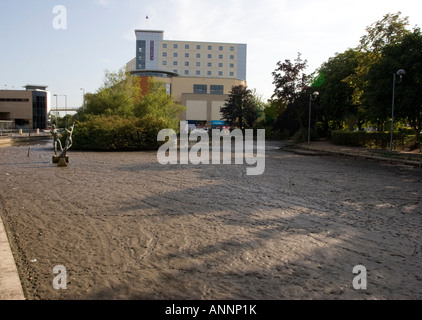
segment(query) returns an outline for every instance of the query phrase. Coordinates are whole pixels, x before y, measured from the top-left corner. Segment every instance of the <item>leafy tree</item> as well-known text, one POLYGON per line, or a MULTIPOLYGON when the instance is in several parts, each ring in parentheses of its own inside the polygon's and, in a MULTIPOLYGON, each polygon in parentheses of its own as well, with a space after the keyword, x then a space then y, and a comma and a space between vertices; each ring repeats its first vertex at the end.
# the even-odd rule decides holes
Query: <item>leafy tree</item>
MULTIPOLYGON (((279 111, 283 110, 277 118, 272 129, 282 132, 287 131, 291 136, 300 131, 304 131, 308 127, 309 105, 309 98, 312 89, 309 85, 309 77, 303 72, 307 66, 307 61, 302 61, 300 52, 293 64, 290 60, 285 60, 285 63, 277 62, 277 68, 273 73, 275 89, 273 99, 277 101, 279 111)), ((317 116, 316 109, 316 104, 313 104, 313 111, 312 126, 315 125, 317 116)))
POLYGON ((397 120, 407 121, 412 125, 416 132, 420 132, 422 123, 422 36, 420 28, 415 28, 412 32, 407 34, 402 37, 400 42, 391 43, 385 46, 381 52, 382 58, 375 64, 372 67, 368 74, 368 84, 363 96, 369 107, 370 112, 380 119, 391 119, 392 82, 393 76, 399 69, 404 69, 406 73, 401 82, 397 79, 396 91, 395 116, 397 120))
POLYGON ((294 64, 288 58, 283 64, 280 60, 277 64, 277 68, 272 74, 274 79, 273 83, 275 86, 275 90, 272 98, 274 98, 285 104, 293 103, 296 98, 308 87, 308 76, 303 72, 307 66, 307 61, 302 61, 300 52, 297 57, 294 64))
POLYGON ((374 106, 369 106, 364 94, 367 91, 369 82, 369 73, 372 67, 382 59, 383 52, 383 48, 391 44, 399 43, 404 36, 410 32, 406 27, 409 26, 408 17, 400 18, 401 12, 398 13, 385 15, 382 20, 378 21, 366 28, 367 34, 361 37, 360 44, 357 49, 358 53, 357 57, 358 65, 354 73, 347 77, 345 80, 353 90, 353 96, 352 94, 353 103, 359 109, 361 114, 365 114, 367 120, 377 124, 381 127, 386 118, 382 113, 380 114, 374 106))
POLYGON ((247 87, 242 85, 233 86, 225 105, 221 108, 222 118, 228 122, 230 126, 239 128, 252 127, 258 118, 258 106, 257 102, 252 93, 247 87))
POLYGON ((129 117, 133 115, 133 111, 134 105, 140 101, 141 96, 141 92, 139 84, 136 79, 122 69, 115 73, 106 70, 105 78, 103 84, 94 95, 89 93, 85 95, 86 105, 78 113, 76 117, 82 121, 87 114, 95 115, 117 115, 129 117))
POLYGON ((139 103, 134 106, 134 115, 137 117, 142 118, 148 115, 169 120, 170 126, 169 128, 173 129, 177 131, 179 124, 179 117, 181 113, 186 108, 179 104, 175 103, 171 95, 167 94, 165 85, 163 83, 154 81, 150 78, 148 93, 142 97, 139 103))
POLYGON ((313 85, 320 93, 319 103, 321 107, 322 117, 325 134, 330 130, 335 130, 343 128, 343 123, 347 118, 354 117, 359 120, 363 120, 363 115, 360 114, 359 110, 353 103, 352 95, 354 90, 344 80, 353 73, 358 66, 358 58, 359 52, 353 49, 349 49, 343 53, 337 54, 322 65, 318 70, 319 78, 313 81, 313 85))

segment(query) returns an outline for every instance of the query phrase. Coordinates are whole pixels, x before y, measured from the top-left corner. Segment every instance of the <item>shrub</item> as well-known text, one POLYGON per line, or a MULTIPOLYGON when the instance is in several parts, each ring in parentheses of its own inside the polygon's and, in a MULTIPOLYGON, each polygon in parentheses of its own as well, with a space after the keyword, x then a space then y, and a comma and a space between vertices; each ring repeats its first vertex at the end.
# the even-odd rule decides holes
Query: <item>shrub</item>
MULTIPOLYGON (((72 149, 79 150, 104 151, 126 151, 149 150, 157 149, 162 143, 157 141, 157 136, 159 131, 168 127, 168 121, 164 119, 148 116, 141 118, 128 118, 117 116, 89 116, 87 120, 83 122, 76 122, 72 137, 73 141, 72 149)), ((66 134, 62 139, 66 140, 66 134)))
MULTIPOLYGON (((391 134, 387 132, 368 132, 364 131, 352 132, 340 130, 336 130, 331 132, 332 141, 334 144, 341 145, 363 147, 379 148, 384 149, 388 148, 390 144, 391 134)), ((415 139, 408 135, 403 131, 401 132, 394 132, 393 137, 393 147, 396 149, 400 148, 402 149, 408 144, 409 140, 415 139)))

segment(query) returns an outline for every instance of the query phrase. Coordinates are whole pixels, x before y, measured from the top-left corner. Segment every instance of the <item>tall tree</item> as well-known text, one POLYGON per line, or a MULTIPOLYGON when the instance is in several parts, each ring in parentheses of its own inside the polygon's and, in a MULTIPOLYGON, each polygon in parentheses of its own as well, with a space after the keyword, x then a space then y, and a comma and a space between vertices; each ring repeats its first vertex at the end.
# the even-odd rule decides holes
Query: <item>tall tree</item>
POLYGON ((221 108, 222 118, 228 122, 230 126, 240 128, 245 128, 253 126, 258 117, 258 107, 254 97, 251 91, 247 87, 242 85, 233 86, 225 105, 221 108))
POLYGON ((353 102, 368 118, 367 120, 377 124, 380 128, 386 119, 372 108, 365 99, 364 93, 367 89, 369 82, 369 73, 372 67, 382 59, 383 49, 387 45, 399 43, 404 36, 410 32, 407 28, 409 24, 408 17, 401 18, 401 12, 385 15, 382 20, 378 21, 366 28, 366 35, 361 37, 360 44, 357 49, 359 53, 357 56, 358 62, 358 67, 354 70, 356 71, 344 80, 353 88, 353 94, 352 96, 353 102))
POLYGON ((140 101, 141 96, 141 92, 138 81, 122 69, 117 72, 106 71, 103 85, 99 88, 95 94, 85 94, 86 105, 78 113, 79 119, 83 119, 85 115, 89 114, 96 115, 117 115, 130 117, 133 116, 133 106, 140 101))
POLYGON ((353 103, 352 97, 353 93, 353 89, 343 80, 354 73, 358 65, 358 58, 359 52, 353 49, 348 49, 343 53, 337 54, 326 62, 322 64, 318 71, 321 80, 315 84, 320 94, 319 100, 326 134, 331 130, 342 129, 344 121, 351 117, 355 117, 358 121, 363 118, 358 109, 353 103))
POLYGON ((150 78, 148 93, 141 97, 140 102, 134 106, 134 115, 140 118, 147 116, 152 116, 152 117, 165 119, 171 124, 170 127, 177 130, 178 126, 181 112, 186 109, 181 104, 175 103, 171 95, 167 94, 165 85, 161 82, 151 80, 150 78))
POLYGON ((420 132, 422 123, 422 36, 420 28, 415 28, 412 32, 407 34, 402 37, 400 42, 395 42, 385 46, 382 51, 382 58, 375 64, 372 67, 368 74, 368 84, 363 96, 368 105, 371 112, 380 119, 391 119, 391 104, 393 75, 400 69, 404 69, 406 73, 401 82, 397 76, 397 84, 395 90, 396 95, 395 118, 401 120, 408 122, 412 125, 416 132, 420 132))
POLYGON ((277 68, 272 74, 274 79, 273 84, 275 85, 275 89, 272 98, 278 100, 283 103, 288 104, 293 103, 296 98, 308 87, 308 76, 303 72, 307 66, 307 61, 301 59, 301 53, 299 53, 293 64, 290 59, 286 59, 283 63, 280 60, 277 64, 277 68))
MULTIPOLYGON (((309 83, 309 78, 304 72, 307 66, 307 60, 302 60, 300 52, 293 63, 287 59, 284 63, 280 62, 277 63, 277 68, 272 74, 274 78, 273 83, 275 87, 273 98, 279 106, 279 110, 285 110, 277 118, 272 129, 282 131, 287 130, 291 136, 298 131, 307 127, 308 120, 309 100, 309 94, 311 93, 309 83)), ((316 114, 317 113, 313 112, 313 122, 315 125, 316 114)))

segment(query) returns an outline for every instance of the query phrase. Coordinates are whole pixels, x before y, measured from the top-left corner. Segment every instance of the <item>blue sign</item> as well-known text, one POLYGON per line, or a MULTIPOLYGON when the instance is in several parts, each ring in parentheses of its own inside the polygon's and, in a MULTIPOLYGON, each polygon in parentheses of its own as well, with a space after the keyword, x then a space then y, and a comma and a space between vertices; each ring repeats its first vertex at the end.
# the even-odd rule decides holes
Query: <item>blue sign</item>
POLYGON ((226 124, 226 122, 222 120, 218 120, 220 121, 211 121, 211 125, 220 126, 218 125, 222 126, 225 126, 226 124))

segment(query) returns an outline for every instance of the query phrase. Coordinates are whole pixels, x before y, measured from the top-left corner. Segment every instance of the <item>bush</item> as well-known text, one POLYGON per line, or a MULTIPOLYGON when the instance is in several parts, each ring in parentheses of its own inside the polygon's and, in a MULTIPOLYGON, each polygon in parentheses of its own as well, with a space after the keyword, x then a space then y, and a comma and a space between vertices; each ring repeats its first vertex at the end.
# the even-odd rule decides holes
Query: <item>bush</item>
MULTIPOLYGON (((157 136, 159 131, 168 127, 169 123, 165 119, 148 116, 141 118, 128 118, 117 116, 90 116, 85 122, 76 122, 72 137, 73 141, 72 149, 79 150, 104 151, 128 151, 155 150, 163 143, 157 141, 157 136)), ((62 139, 66 139, 65 134, 62 139)))
MULTIPOLYGON (((388 148, 390 144, 391 134, 387 132, 368 132, 364 131, 352 132, 340 130, 336 130, 331 132, 332 141, 334 144, 341 145, 361 147, 379 148, 384 149, 388 148)), ((409 136, 406 132, 402 131, 403 132, 394 132, 393 137, 393 148, 398 149, 404 149, 407 144, 412 140, 414 140, 414 136, 409 136)))

